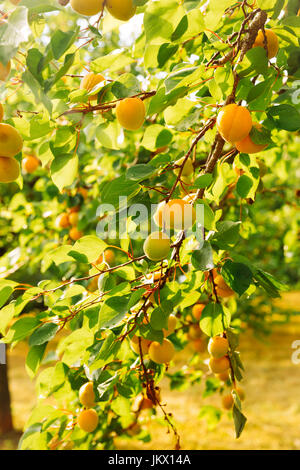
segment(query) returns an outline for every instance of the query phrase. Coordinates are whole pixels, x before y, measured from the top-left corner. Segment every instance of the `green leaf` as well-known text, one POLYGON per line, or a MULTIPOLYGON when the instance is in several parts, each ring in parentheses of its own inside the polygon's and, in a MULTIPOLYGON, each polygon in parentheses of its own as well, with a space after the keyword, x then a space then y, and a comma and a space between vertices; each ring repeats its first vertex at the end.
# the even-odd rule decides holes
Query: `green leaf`
POLYGON ((213 255, 213 253, 211 245, 208 241, 204 241, 203 247, 199 250, 197 250, 193 251, 191 260, 194 268, 201 271, 205 271, 210 270, 214 268, 213 255))
POLYGON ((194 185, 195 188, 200 189, 208 187, 211 183, 213 179, 213 178, 212 174, 208 173, 208 174, 201 175, 195 180, 194 185))
POLYGON ((79 30, 78 26, 75 30, 71 31, 64 32, 60 30, 56 30, 53 35, 51 39, 50 45, 49 47, 51 48, 54 58, 54 59, 58 60, 71 46, 77 38, 79 30))
POLYGON ((54 159, 51 165, 51 176, 54 183, 59 189, 60 191, 66 187, 71 185, 74 181, 78 173, 78 156, 76 155, 66 154, 68 155, 62 155, 54 159))
POLYGON ((128 312, 128 306, 129 296, 116 296, 108 299, 102 304, 99 314, 99 325, 98 323, 99 328, 110 328, 120 323, 125 316, 128 312))
POLYGON ((233 416, 236 434, 236 438, 239 438, 245 426, 247 419, 237 407, 236 404, 234 404, 233 409, 233 416))
POLYGON ((249 176, 245 175, 241 175, 238 180, 236 187, 237 193, 238 193, 240 197, 245 198, 247 197, 253 185, 253 182, 249 176))
POLYGON ((221 222, 217 222, 216 226, 218 231, 211 240, 214 242, 216 242, 220 249, 227 249, 235 245, 239 239, 240 222, 223 221, 221 222))
POLYGON ((245 265, 241 263, 235 263, 230 260, 225 262, 222 268, 222 275, 226 283, 236 292, 241 295, 248 289, 252 281, 252 271, 245 265))
POLYGON ((58 325, 54 323, 45 323, 36 329, 29 339, 29 346, 38 346, 43 344, 49 341, 54 338, 56 334, 59 329, 59 325, 58 325))
POLYGON ((117 178, 112 181, 107 182, 102 186, 100 194, 101 196, 101 202, 104 204, 110 204, 115 207, 116 211, 120 206, 120 197, 125 197, 126 196, 128 200, 135 196, 140 192, 141 188, 137 183, 129 181, 125 176, 120 176, 122 177, 117 178))
POLYGON ((103 240, 94 235, 89 235, 81 238, 73 245, 72 250, 67 254, 73 258, 78 259, 82 262, 88 263, 95 262, 104 251, 107 245, 103 240), (77 255, 81 255, 78 257, 77 255))
POLYGON ((200 321, 200 328, 206 335, 211 337, 222 334, 230 325, 231 317, 230 311, 225 307, 220 304, 216 303, 209 303, 203 310, 200 321))
POLYGON ((126 178, 130 180, 137 181, 141 181, 146 179, 153 175, 156 171, 156 170, 153 166, 144 164, 140 164, 129 168, 126 173, 126 178))
POLYGON ((291 132, 296 131, 300 129, 300 114, 298 110, 294 106, 287 104, 280 104, 282 105, 274 106, 266 111, 269 118, 273 120, 275 124, 279 129, 283 129, 291 132))
POLYGON ((26 317, 18 320, 12 325, 7 335, 3 338, 3 342, 18 342, 24 339, 38 326, 40 322, 38 319, 30 317, 26 317))
POLYGON ((14 289, 10 286, 8 285, 1 288, 1 285, 0 288, 0 308, 5 304, 11 295, 14 289))
POLYGON ((47 343, 39 345, 33 346, 32 346, 29 351, 26 358, 26 368, 27 372, 31 378, 33 378, 37 372, 42 361, 46 349, 47 343))
POLYGON ((121 99, 129 97, 137 94, 140 93, 140 83, 135 76, 129 73, 126 73, 118 77, 118 81, 115 81, 112 86, 111 90, 117 99, 121 99))
POLYGON ((153 151, 157 149, 168 145, 172 140, 173 135, 171 131, 167 129, 163 126, 158 124, 155 124, 148 127, 145 132, 141 145, 147 149, 153 151))

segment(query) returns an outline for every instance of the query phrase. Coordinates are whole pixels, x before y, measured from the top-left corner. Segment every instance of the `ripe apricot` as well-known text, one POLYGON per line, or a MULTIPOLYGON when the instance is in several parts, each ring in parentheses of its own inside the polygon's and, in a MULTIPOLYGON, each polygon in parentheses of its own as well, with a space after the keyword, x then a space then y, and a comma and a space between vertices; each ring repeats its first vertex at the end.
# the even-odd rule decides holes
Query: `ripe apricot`
POLYGON ((93 387, 93 382, 87 382, 86 384, 82 385, 82 386, 79 391, 79 399, 81 403, 84 407, 89 408, 95 406, 95 395, 93 387))
POLYGON ((228 358, 229 357, 224 356, 220 358, 217 358, 211 357, 209 361, 209 367, 211 371, 211 372, 215 373, 215 374, 224 372, 228 369, 230 368, 230 362, 228 358))
POLYGON ((222 404, 224 409, 228 410, 232 409, 234 402, 234 400, 231 394, 227 394, 222 397, 222 404))
MULTIPOLYGON (((273 58, 277 55, 279 48, 279 43, 277 35, 270 29, 266 29, 265 31, 267 42, 268 57, 269 59, 273 58)), ((264 44, 265 38, 262 30, 261 29, 258 33, 254 44, 253 47, 265 47, 264 44)))
POLYGON ((240 400, 243 401, 245 400, 245 393, 243 389, 238 387, 237 387, 234 389, 239 397, 240 400))
POLYGON ((20 169, 19 164, 16 159, 7 157, 2 157, 1 155, 0 160, 0 183, 7 183, 15 181, 18 178, 20 174, 20 169))
POLYGON ((136 97, 137 98, 127 98, 120 101, 119 102, 116 107, 116 114, 118 121, 122 127, 128 130, 138 130, 143 124, 145 119, 146 111, 144 102, 140 98, 136 97))
POLYGON ((167 203, 163 202, 158 205, 157 210, 154 216, 154 221, 159 227, 163 227, 168 229, 185 230, 191 228, 194 223, 196 219, 196 212, 192 205, 182 199, 173 199, 167 203))
POLYGON ((94 409, 87 409, 89 410, 84 410, 79 413, 78 418, 78 424, 80 428, 84 431, 88 433, 94 432, 98 425, 99 419, 97 413, 94 409))
POLYGON ((79 218, 79 216, 78 212, 71 212, 69 215, 69 221, 72 226, 77 226, 79 218))
POLYGON ((4 115, 4 109, 2 104, 0 104, 0 122, 2 122, 4 115))
POLYGON ((149 350, 149 347, 151 343, 151 341, 141 337, 134 335, 130 342, 131 347, 135 353, 139 355, 140 353, 140 346, 141 345, 142 354, 144 355, 148 354, 149 350), (139 337, 140 339, 140 343, 139 345, 139 337))
POLYGON ((228 286, 221 275, 217 275, 214 280, 214 281, 216 288, 217 295, 224 298, 231 297, 233 294, 234 296, 234 291, 228 286))
POLYGON ((11 69, 11 63, 10 61, 5 65, 0 62, 0 81, 6 81, 10 73, 11 69))
POLYGON ((61 213, 56 219, 56 226, 63 229, 68 228, 70 225, 69 215, 66 213, 61 213))
POLYGON ((195 324, 196 325, 192 325, 189 327, 188 336, 189 339, 194 340, 200 338, 202 336, 202 332, 199 325, 195 324))
MULTIPOLYGON (((81 89, 85 89, 89 92, 97 85, 105 80, 104 77, 100 74, 95 74, 91 72, 90 72, 82 79, 80 87, 81 89)), ((88 97, 92 101, 97 100, 98 94, 97 93, 94 95, 88 97)))
POLYGON ((206 351, 206 341, 202 338, 197 338, 199 339, 195 339, 192 343, 192 346, 195 351, 199 353, 202 353, 206 351))
MULTIPOLYGON (((242 140, 236 143, 235 145, 238 151, 242 153, 252 154, 260 152, 264 150, 268 145, 263 145, 255 144, 251 138, 249 133, 249 135, 242 140)), ((254 123, 253 126, 258 129, 262 128, 262 125, 258 123, 254 123)), ((244 170, 239 170, 242 171, 244 170)))
POLYGON ((226 371, 222 373, 216 374, 216 376, 220 381, 227 382, 230 378, 229 370, 226 370, 226 371))
MULTIPOLYGON (((115 255, 113 251, 109 249, 106 249, 104 253, 104 257, 105 261, 109 264, 112 264, 115 260, 115 255)), ((103 263, 103 254, 101 254, 97 260, 96 263, 97 265, 103 263)))
POLYGON ((252 120, 250 112, 244 107, 234 103, 225 106, 221 109, 218 115, 217 120, 217 127, 218 131, 221 135, 225 141, 232 143, 238 142, 248 136, 251 130, 252 126, 252 120))
POLYGON ((82 199, 87 199, 88 195, 88 190, 86 188, 80 187, 77 192, 79 194, 84 198, 82 199))
POLYGON ((175 354, 175 350, 173 344, 167 339, 163 339, 163 340, 162 344, 156 341, 152 342, 149 348, 149 356, 152 361, 158 364, 162 364, 169 363, 173 358, 175 354))
POLYGON ((133 2, 133 0, 107 0, 106 3, 106 7, 110 14, 117 19, 121 20, 122 21, 127 21, 134 16, 134 15, 136 11, 136 7, 133 2))
POLYGON ((225 338, 220 336, 216 336, 212 338, 210 338, 208 345, 208 351, 211 356, 215 358, 221 358, 221 357, 226 355, 228 351, 229 345, 227 338, 225 338))
POLYGON ((175 331, 177 323, 177 319, 176 319, 175 315, 171 314, 168 319, 168 327, 167 329, 163 329, 164 337, 167 337, 171 335, 175 331))
POLYGON ((203 310, 204 309, 206 305, 204 304, 195 304, 192 309, 192 314, 194 318, 198 321, 200 320, 203 310))
MULTIPOLYGON (((182 177, 187 177, 193 174, 194 169, 192 160, 189 158, 188 158, 185 163, 181 174, 182 177)), ((182 157, 182 158, 176 161, 175 164, 180 166, 183 164, 185 157, 182 157)), ((175 170, 174 168, 174 172, 178 177, 180 170, 180 168, 176 168, 175 170)))
POLYGON ((40 164, 39 160, 34 156, 33 155, 29 155, 22 159, 22 168, 26 173, 30 174, 35 172, 39 166, 40 164))
POLYGON ((164 259, 168 256, 170 249, 170 239, 165 233, 161 232, 154 232, 148 236, 144 243, 143 249, 145 254, 150 260, 155 261, 159 261, 164 259))
POLYGON ((70 3, 73 10, 82 15, 87 16, 92 16, 97 14, 101 12, 104 4, 104 0, 71 0, 70 3))
POLYGON ((79 240, 83 235, 83 232, 78 230, 78 228, 76 227, 72 227, 69 232, 69 235, 72 240, 75 241, 79 240))
POLYGON ((3 157, 13 157, 19 153, 22 149, 23 145, 23 140, 20 134, 15 128, 8 124, 0 123, 0 155, 3 157))

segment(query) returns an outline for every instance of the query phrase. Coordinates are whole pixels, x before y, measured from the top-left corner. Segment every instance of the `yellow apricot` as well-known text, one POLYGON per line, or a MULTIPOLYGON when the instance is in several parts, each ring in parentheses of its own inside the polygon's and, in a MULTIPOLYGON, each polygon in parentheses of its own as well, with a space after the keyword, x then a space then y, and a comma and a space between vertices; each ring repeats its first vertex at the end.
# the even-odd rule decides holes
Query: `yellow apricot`
POLYGON ((140 347, 141 345, 142 354, 144 355, 148 354, 149 350, 149 347, 151 343, 151 341, 141 337, 134 335, 130 342, 131 347, 136 354, 140 355, 140 347))
POLYGON ((163 339, 163 340, 162 344, 156 341, 152 342, 149 348, 149 356, 152 361, 158 364, 162 364, 169 363, 173 358, 175 354, 175 350, 173 344, 167 339, 163 339))
POLYGON ((81 403, 84 407, 89 408, 95 406, 95 395, 93 387, 93 382, 87 382, 86 384, 82 385, 79 391, 79 399, 81 403))
POLYGON ((252 120, 250 112, 244 107, 234 103, 224 106, 219 113, 217 119, 217 127, 218 131, 221 135, 225 141, 232 143, 240 141, 246 137, 250 133, 252 126, 252 120))
POLYGON ((7 157, 2 157, 1 155, 0 160, 0 183, 7 183, 15 181, 18 178, 20 174, 20 169, 19 164, 16 159, 7 157))
POLYGON ((221 357, 226 355, 228 351, 229 345, 227 338, 225 338, 220 336, 216 336, 212 338, 210 338, 208 345, 208 351, 211 356, 215 358, 221 358, 221 357))
POLYGON ((35 172, 39 166, 40 164, 39 160, 34 156, 33 155, 29 155, 22 159, 22 168, 26 173, 31 174, 35 172))
MULTIPOLYGON (((183 167, 183 169, 181 175, 183 177, 187 177, 193 174, 194 169, 192 160, 189 158, 188 158, 183 167)), ((176 161, 175 164, 179 166, 180 166, 183 164, 185 157, 182 157, 182 158, 176 161)), ((175 170, 174 168, 174 172, 178 177, 180 170, 180 168, 176 168, 175 170)))
POLYGON ((21 151, 23 147, 23 140, 19 132, 12 126, 4 123, 0 123, 0 155, 4 157, 13 157, 21 151))
MULTIPOLYGON (((115 260, 115 255, 113 251, 109 249, 106 249, 104 253, 104 257, 105 261, 109 264, 112 264, 115 260)), ((103 263, 103 254, 101 254, 97 260, 96 263, 98 265, 103 263)))
POLYGON ((0 104, 0 122, 2 122, 4 115, 4 109, 2 104, 0 104))
POLYGON ((177 323, 177 320, 175 315, 171 314, 168 319, 168 327, 167 329, 163 329, 164 337, 167 337, 171 335, 175 331, 177 323))
POLYGON ((234 389, 239 397, 240 400, 243 401, 245 400, 245 393, 243 389, 238 387, 237 387, 234 389))
POLYGON ((69 215, 69 221, 72 226, 77 226, 79 218, 79 216, 78 212, 71 212, 69 215))
POLYGON ((70 3, 73 10, 82 15, 87 16, 92 16, 97 14, 101 12, 104 6, 104 0, 71 0, 70 3))
POLYGON ((231 297, 233 294, 234 296, 234 291, 228 286, 221 275, 217 275, 214 280, 214 281, 216 288, 217 295, 224 298, 231 297))
POLYGON ((63 229, 68 228, 70 225, 69 215, 66 213, 61 213, 56 219, 56 226, 63 229))
MULTIPOLYGON (((265 31, 267 42, 268 57, 269 59, 273 58, 277 55, 279 48, 279 43, 277 35, 270 29, 266 29, 265 31)), ((265 38, 262 30, 261 29, 258 33, 254 44, 253 47, 265 47, 264 44, 265 38)))
POLYGON ((165 259, 169 255, 170 249, 170 239, 165 233, 161 232, 154 232, 148 236, 144 243, 143 249, 145 254, 150 260, 155 261, 159 261, 165 259))
POLYGON ((124 21, 128 21, 131 17, 133 17, 136 11, 136 7, 133 2, 133 0, 107 0, 106 3, 106 7, 110 14, 117 19, 124 21))
POLYGON ((222 373, 216 374, 216 376, 220 381, 227 382, 230 378, 229 370, 226 370, 226 371, 222 373))
POLYGON ((195 351, 199 353, 202 353, 206 351, 206 341, 202 338, 197 338, 199 339, 195 339, 192 343, 192 346, 195 351))
POLYGON ((230 368, 230 362, 228 358, 229 357, 224 356, 220 358, 217 358, 211 357, 209 361, 209 367, 211 371, 211 372, 215 373, 215 374, 224 372, 228 369, 230 368))
POLYGON ((94 432, 98 425, 99 419, 97 413, 94 409, 87 409, 89 410, 84 410, 79 413, 78 418, 78 424, 80 428, 84 431, 88 433, 94 432))
POLYGON ((70 230, 69 235, 72 240, 75 241, 79 240, 83 235, 83 232, 78 230, 78 228, 76 227, 72 227, 70 230))
POLYGON ((204 304, 195 304, 192 309, 192 314, 194 318, 198 321, 200 320, 203 310, 204 309, 206 305, 204 304))
MULTIPOLYGON (((87 90, 88 92, 92 91, 95 86, 104 81, 104 77, 100 74, 95 74, 91 72, 84 76, 84 77, 81 82, 80 88, 83 89, 87 90)), ((97 92, 95 95, 89 96, 90 101, 97 100, 98 95, 97 92)))
MULTIPOLYGON (((252 154, 260 152, 264 150, 268 145, 263 145, 255 144, 251 138, 249 133, 249 135, 244 138, 244 139, 240 141, 235 144, 237 150, 242 153, 252 154)), ((262 125, 258 123, 254 123, 253 126, 258 129, 262 128, 262 125)), ((242 171, 244 170, 239 170, 242 171)))
POLYGON ((202 336, 202 332, 199 325, 195 324, 196 325, 192 325, 189 327, 188 336, 189 339, 194 340, 200 338, 202 336))
POLYGON ((159 227, 163 227, 169 229, 171 228, 177 230, 186 230, 192 227, 196 219, 196 212, 192 205, 182 199, 174 199, 166 203, 164 201, 158 205, 157 210, 154 216, 154 221, 159 227))
POLYGON ((145 119, 146 111, 144 102, 140 98, 136 97, 137 98, 127 98, 119 101, 116 107, 116 114, 118 121, 122 127, 128 130, 138 130, 143 124, 145 119))
POLYGON ((5 65, 0 62, 0 81, 6 81, 10 73, 11 69, 11 61, 10 61, 5 65))

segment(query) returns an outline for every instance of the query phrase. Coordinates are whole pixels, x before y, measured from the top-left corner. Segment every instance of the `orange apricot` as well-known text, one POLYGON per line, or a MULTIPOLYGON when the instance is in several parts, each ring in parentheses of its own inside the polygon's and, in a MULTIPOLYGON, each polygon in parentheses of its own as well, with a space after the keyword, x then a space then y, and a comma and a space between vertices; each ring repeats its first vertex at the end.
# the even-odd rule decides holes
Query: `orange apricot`
POLYGON ((227 338, 225 338, 220 336, 216 336, 212 338, 210 338, 208 345, 208 351, 211 356, 215 358, 221 358, 221 357, 226 355, 228 351, 229 345, 227 338))
MULTIPOLYGON (((252 154, 260 152, 264 150, 268 145, 263 145, 255 144, 251 138, 250 133, 249 135, 244 138, 244 139, 240 141, 235 144, 237 150, 242 153, 252 154)), ((253 126, 258 129, 262 128, 262 125, 258 123, 254 123, 253 126)), ((244 170, 239 170, 242 171, 244 170)))
POLYGON ((244 107, 234 103, 225 106, 221 109, 218 115, 217 120, 217 127, 218 131, 221 135, 225 141, 232 143, 238 142, 248 136, 251 130, 252 126, 252 120, 250 112, 244 107))
POLYGON ((200 320, 202 313, 206 305, 204 304, 195 304, 192 309, 192 314, 194 318, 198 321, 200 320))
POLYGON ((88 433, 94 432, 98 425, 99 420, 97 412, 93 409, 87 409, 89 410, 84 410, 79 413, 78 418, 78 422, 79 428, 88 433))
MULTIPOLYGON (((97 85, 105 80, 103 76, 100 74, 95 74, 91 72, 90 72, 82 79, 80 87, 81 89, 85 89, 89 92, 93 90, 96 86, 97 85)), ((93 101, 97 100, 98 94, 96 93, 95 95, 89 96, 89 100, 93 101)))
POLYGON ((140 98, 136 97, 137 98, 127 98, 119 101, 116 107, 116 115, 118 121, 122 127, 128 130, 138 130, 143 124, 145 119, 146 111, 144 102, 140 98))
POLYGON ((101 12, 104 6, 104 0, 71 0, 70 3, 73 10, 78 13, 85 16, 93 16, 101 12))
POLYGON ((33 155, 29 155, 22 159, 22 168, 26 173, 31 174, 35 172, 39 166, 40 164, 39 160, 34 156, 33 155))
POLYGON ((3 157, 13 157, 21 151, 23 147, 23 140, 21 136, 17 130, 13 126, 4 123, 0 123, 0 155, 3 157))
POLYGON ((110 14, 117 19, 121 20, 122 21, 127 21, 134 16, 134 15, 136 11, 136 7, 133 2, 133 0, 106 0, 106 7, 110 14))
POLYGON ((228 358, 229 357, 224 356, 220 358, 217 358, 211 357, 209 361, 209 368, 213 374, 214 372, 215 374, 224 372, 230 368, 230 362, 228 358))
POLYGON ((17 180, 20 174, 20 169, 19 164, 15 158, 3 157, 1 155, 0 160, 0 183, 8 183, 17 180))
POLYGON ((157 210, 154 216, 154 221, 159 227, 163 227, 167 229, 184 230, 191 228, 194 223, 196 219, 196 212, 192 205, 182 199, 174 199, 167 202, 163 202, 158 205, 157 210))
POLYGON ((175 354, 175 349, 172 343, 167 339, 163 339, 162 345, 158 342, 154 341, 151 344, 149 348, 149 356, 152 361, 158 364, 162 364, 169 363, 173 358, 175 354))
POLYGON ((79 391, 79 399, 82 405, 88 408, 95 406, 95 395, 93 387, 93 382, 88 382, 81 386, 81 387, 79 391))
POLYGON ((69 234, 70 238, 74 241, 76 241, 83 237, 83 232, 78 230, 78 228, 76 227, 72 227, 69 232, 69 234))
MULTIPOLYGON (((277 35, 270 29, 265 29, 266 38, 267 42, 268 57, 269 59, 273 58, 277 55, 279 48, 279 43, 277 35)), ((262 30, 261 29, 258 33, 254 44, 253 47, 260 47, 265 48, 265 37, 262 30)))
POLYGON ((63 213, 59 215, 56 220, 56 226, 63 229, 67 228, 70 226, 69 215, 67 213, 63 213))
POLYGON ((11 63, 10 61, 5 65, 0 62, 0 81, 6 81, 10 73, 11 69, 11 63))
POLYGON ((151 343, 151 341, 141 337, 134 335, 130 342, 130 345, 134 352, 139 355, 140 353, 140 348, 141 346, 142 354, 144 355, 148 354, 149 350, 149 347, 151 343))

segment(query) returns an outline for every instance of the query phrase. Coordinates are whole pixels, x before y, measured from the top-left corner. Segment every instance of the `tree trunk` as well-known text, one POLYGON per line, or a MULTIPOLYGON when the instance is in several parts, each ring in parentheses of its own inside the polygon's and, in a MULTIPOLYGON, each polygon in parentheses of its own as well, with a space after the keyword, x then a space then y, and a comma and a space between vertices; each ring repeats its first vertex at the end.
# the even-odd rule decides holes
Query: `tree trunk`
MULTIPOLYGON (((6 364, 1 363, 2 362, 0 359, 0 435, 8 432, 13 430, 13 425, 11 411, 11 405, 9 389, 8 382, 8 377, 7 356, 5 351, 3 354, 6 364)), ((0 348, 4 345, 0 344, 0 348)))

